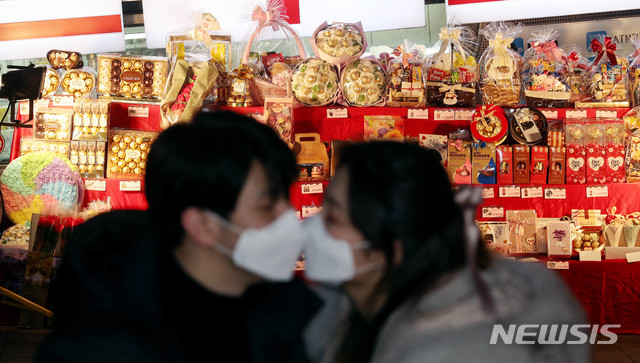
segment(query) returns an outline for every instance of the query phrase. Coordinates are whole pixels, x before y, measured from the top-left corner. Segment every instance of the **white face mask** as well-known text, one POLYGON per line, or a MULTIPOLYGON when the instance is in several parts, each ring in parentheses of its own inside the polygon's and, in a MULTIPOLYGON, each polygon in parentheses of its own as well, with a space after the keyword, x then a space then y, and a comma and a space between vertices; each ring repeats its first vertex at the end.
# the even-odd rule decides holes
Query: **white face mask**
POLYGON ((305 274, 310 280, 336 286, 353 279, 357 275, 381 268, 380 264, 370 264, 356 268, 354 263, 353 250, 365 249, 370 247, 369 242, 363 241, 353 244, 343 240, 336 239, 329 234, 320 216, 316 215, 307 219, 303 224, 307 233, 307 237, 304 248, 305 264, 305 274))
POLYGON ((233 262, 236 266, 272 281, 282 282, 292 280, 295 264, 301 254, 302 244, 305 237, 305 232, 294 211, 290 209, 286 211, 270 224, 260 229, 249 228, 243 229, 213 212, 209 214, 231 231, 239 235, 234 248, 230 249, 218 243, 213 244, 213 248, 231 257, 233 262))

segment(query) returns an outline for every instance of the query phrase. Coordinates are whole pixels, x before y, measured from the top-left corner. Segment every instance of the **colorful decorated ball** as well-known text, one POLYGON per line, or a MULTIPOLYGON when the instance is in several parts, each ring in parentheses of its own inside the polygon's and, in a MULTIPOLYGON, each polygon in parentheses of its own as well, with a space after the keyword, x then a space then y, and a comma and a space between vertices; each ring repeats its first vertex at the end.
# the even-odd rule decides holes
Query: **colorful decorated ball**
POLYGON ((4 200, 5 210, 10 220, 17 224, 24 224, 30 221, 33 213, 39 213, 43 211, 70 209, 81 203, 84 191, 84 184, 74 165, 66 158, 51 152, 28 153, 16 159, 9 164, 0 178, 0 190, 4 200))

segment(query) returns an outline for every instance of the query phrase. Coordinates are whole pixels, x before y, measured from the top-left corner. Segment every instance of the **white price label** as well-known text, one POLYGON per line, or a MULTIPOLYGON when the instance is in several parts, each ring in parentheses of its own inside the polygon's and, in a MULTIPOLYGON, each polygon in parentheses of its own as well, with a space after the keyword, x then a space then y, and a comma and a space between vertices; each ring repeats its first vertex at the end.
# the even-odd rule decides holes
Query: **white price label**
POLYGON ((438 110, 434 110, 434 120, 439 121, 451 121, 455 120, 455 111, 452 109, 442 109, 438 110))
POLYGON ((141 181, 137 180, 133 181, 134 180, 122 180, 124 181, 120 181, 119 188, 120 186, 120 191, 141 191, 141 181))
POLYGON ((566 199, 566 188, 548 188, 545 190, 544 197, 546 199, 566 199))
POLYGON ((471 121, 476 110, 472 109, 458 109, 456 110, 455 111, 455 120, 458 120, 471 121))
POLYGON ((427 109, 408 109, 407 118, 410 119, 428 119, 429 117, 429 110, 427 109))
POLYGON ((39 99, 35 101, 34 106, 36 109, 41 108, 45 108, 49 107, 50 100, 48 99, 39 99))
POLYGON ((640 252, 630 252, 632 253, 628 253, 625 255, 629 263, 636 262, 640 262, 640 252))
POLYGON ((547 264, 547 268, 550 269, 568 270, 569 268, 569 261, 548 261, 547 264))
POLYGON ((52 104, 54 107, 59 106, 73 106, 74 104, 74 100, 73 96, 67 95, 63 95, 65 96, 53 96, 52 99, 52 104))
POLYGON ((608 186, 604 185, 606 186, 588 186, 586 190, 586 197, 588 198, 603 197, 608 197, 608 186))
POLYGON ((501 206, 488 206, 486 207, 482 207, 482 218, 503 218, 504 216, 504 208, 501 206))
POLYGON ((499 189, 499 197, 521 197, 521 193, 520 188, 519 186, 500 186, 499 189))
POLYGON ((530 198, 539 198, 543 197, 543 188, 541 187, 524 187, 522 188, 521 189, 521 198, 525 199, 530 198))
POLYGON ((494 189, 493 187, 486 187, 482 188, 482 198, 484 199, 495 198, 495 194, 494 189))
POLYGON ((333 109, 328 109, 326 110, 327 114, 327 118, 347 118, 348 116, 348 109, 346 108, 331 108, 333 109))
POLYGON ((85 189, 91 191, 106 191, 106 180, 86 179, 85 182, 85 189))
POLYGON ((548 119, 558 119, 558 111, 556 110, 541 110, 542 114, 548 119))
MULTIPOLYGON (((28 101, 24 101, 19 103, 19 111, 20 115, 28 115, 29 113, 29 103, 28 101)), ((35 109, 34 111, 35 114, 35 109)), ((35 108, 35 106, 33 107, 35 108)))
POLYGON ((149 108, 145 107, 141 107, 132 106, 128 107, 128 117, 134 117, 149 118, 149 108))
POLYGON ((323 193, 323 184, 321 183, 313 183, 311 184, 302 184, 301 187, 301 193, 304 194, 310 194, 323 193))
POLYGON ((602 118, 607 119, 611 118, 613 119, 617 118, 617 112, 614 110, 597 110, 596 113, 596 118, 602 118))
POLYGON ((567 119, 583 119, 587 118, 587 111, 585 110, 566 110, 565 117, 567 119))
POLYGON ((580 261, 601 261, 602 259, 601 252, 600 250, 596 250, 594 251, 580 251, 579 253, 579 257, 580 261))

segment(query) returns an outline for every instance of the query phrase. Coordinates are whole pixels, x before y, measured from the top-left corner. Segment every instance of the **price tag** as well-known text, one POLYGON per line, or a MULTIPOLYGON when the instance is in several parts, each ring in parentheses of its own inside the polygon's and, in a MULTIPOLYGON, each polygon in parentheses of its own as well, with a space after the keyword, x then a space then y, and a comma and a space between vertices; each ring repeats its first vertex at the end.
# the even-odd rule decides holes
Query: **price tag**
POLYGON ((587 118, 587 111, 585 110, 566 110, 565 117, 567 119, 583 119, 587 118))
POLYGON ((548 119, 558 119, 558 111, 556 110, 541 110, 542 114, 548 119))
POLYGON ((617 112, 613 110, 596 110, 596 118, 603 118, 608 119, 613 118, 613 119, 617 118, 617 112))
POLYGON ((122 180, 124 181, 120 181, 119 188, 120 186, 120 191, 141 191, 141 181, 139 180, 122 180))
POLYGON ((586 197, 588 198, 603 197, 608 197, 608 186, 604 185, 606 186, 588 186, 586 190, 586 197))
MULTIPOLYGON (((28 115, 29 113, 29 103, 28 101, 24 101, 19 103, 19 111, 20 115, 28 115)), ((35 114, 35 110, 34 109, 34 112, 35 114)), ((35 108, 35 104, 34 107, 35 108)))
POLYGON ((499 189, 499 197, 521 197, 521 193, 520 188, 519 186, 500 186, 499 189))
POLYGON ((471 121, 476 110, 472 109, 458 109, 456 110, 455 111, 455 120, 458 120, 471 121))
POLYGON ((439 121, 451 121, 455 120, 455 111, 452 109, 442 109, 438 110, 434 110, 434 120, 439 121))
POLYGON ((485 207, 482 207, 482 218, 504 218, 504 208, 501 206, 489 206, 485 207))
POLYGON ((579 257, 580 261, 601 261, 602 259, 601 252, 600 250, 596 250, 594 251, 580 251, 579 253, 579 257))
POLYGON ((149 118, 149 108, 145 107, 128 106, 128 117, 134 117, 149 118))
POLYGON ((482 198, 484 199, 495 198, 495 194, 494 189, 493 187, 486 187, 482 188, 482 198))
POLYGON ((106 191, 106 180, 86 179, 85 182, 85 189, 91 191, 106 191))
POLYGON ((301 193, 304 194, 310 194, 323 193, 323 184, 321 183, 306 183, 301 185, 301 193))
POLYGON ((428 109, 408 109, 407 119, 427 119, 429 118, 429 114, 428 109))
POLYGON ((569 268, 569 261, 548 261, 547 264, 547 268, 549 269, 568 270, 569 268))
POLYGON ((640 262, 640 252, 630 252, 632 253, 627 253, 626 256, 628 263, 636 262, 640 262))
POLYGON ((39 99, 34 102, 34 106, 36 110, 39 108, 45 108, 49 107, 49 99, 39 99))
POLYGON ((73 96, 69 96, 63 95, 61 96, 53 96, 52 99, 52 104, 54 107, 59 106, 73 106, 74 104, 74 100, 73 96))
POLYGON ((327 109, 327 118, 347 118, 348 116, 348 112, 347 108, 334 108, 332 109, 327 109))
POLYGON ((524 187, 522 188, 521 189, 521 198, 525 199, 530 198, 539 198, 543 197, 543 191, 542 187, 524 187))
POLYGON ((560 187, 558 188, 546 188, 544 195, 545 200, 546 199, 566 199, 566 188, 560 187))

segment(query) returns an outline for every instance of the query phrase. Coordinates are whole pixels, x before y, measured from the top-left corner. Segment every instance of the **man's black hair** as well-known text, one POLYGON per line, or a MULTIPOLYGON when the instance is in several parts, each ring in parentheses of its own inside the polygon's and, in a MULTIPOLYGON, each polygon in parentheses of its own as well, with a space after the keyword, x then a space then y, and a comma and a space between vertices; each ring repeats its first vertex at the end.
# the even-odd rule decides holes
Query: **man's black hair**
POLYGON ((148 157, 145 181, 145 192, 149 206, 149 212, 163 240, 174 246, 182 240, 184 233, 180 220, 182 212, 190 206, 214 211, 226 219, 234 209, 241 190, 244 185, 253 160, 259 162, 266 170, 270 193, 273 198, 281 196, 288 198, 290 185, 294 179, 296 171, 295 158, 285 143, 279 139, 275 131, 249 117, 228 111, 199 112, 192 122, 173 125, 161 133, 153 144, 148 157))

